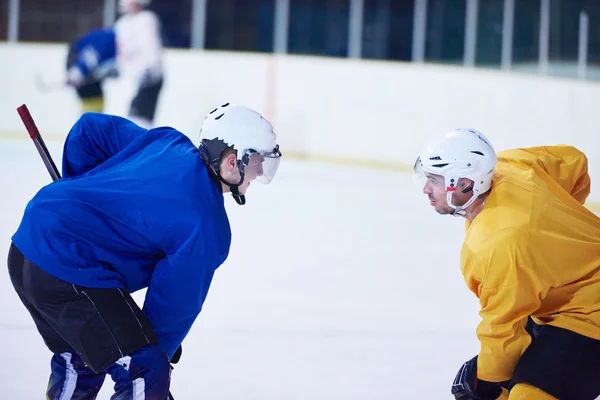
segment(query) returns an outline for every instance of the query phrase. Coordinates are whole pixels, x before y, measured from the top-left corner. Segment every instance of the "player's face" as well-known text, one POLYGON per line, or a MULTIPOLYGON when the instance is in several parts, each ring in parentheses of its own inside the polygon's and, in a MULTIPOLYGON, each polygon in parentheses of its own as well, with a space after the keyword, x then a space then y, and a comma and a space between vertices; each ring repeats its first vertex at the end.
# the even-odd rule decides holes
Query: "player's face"
POLYGON ((441 214, 452 214, 455 210, 447 204, 445 181, 443 176, 429 173, 425 173, 426 180, 423 189, 423 193, 427 195, 430 201, 430 205, 434 207, 435 211, 441 214))
POLYGON ((244 180, 240 186, 239 190, 241 194, 245 194, 248 188, 255 179, 259 176, 263 176, 263 165, 264 157, 258 154, 254 154, 250 156, 248 163, 244 168, 244 180))
MULTIPOLYGON (((263 175, 263 165, 264 157, 258 154, 254 154, 249 157, 248 164, 244 166, 244 177, 243 181, 238 188, 240 194, 245 195, 248 188, 256 178, 263 175)), ((237 158, 235 154, 232 154, 225 160, 221 167, 221 173, 224 179, 229 183, 236 184, 240 182, 241 176, 237 164, 237 158)))

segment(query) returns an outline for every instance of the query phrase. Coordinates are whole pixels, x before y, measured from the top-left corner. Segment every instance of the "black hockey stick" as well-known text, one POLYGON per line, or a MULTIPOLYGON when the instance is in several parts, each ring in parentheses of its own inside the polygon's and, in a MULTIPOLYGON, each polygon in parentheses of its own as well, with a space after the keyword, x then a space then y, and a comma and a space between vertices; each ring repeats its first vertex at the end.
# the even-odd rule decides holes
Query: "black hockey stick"
MULTIPOLYGON (((34 143, 45 165, 54 182, 62 178, 50 154, 32 117, 26 105, 24 104, 17 108, 17 111, 21 118, 25 127, 34 143)), ((174 400, 174 398, 170 392, 168 394, 168 400, 174 400)))

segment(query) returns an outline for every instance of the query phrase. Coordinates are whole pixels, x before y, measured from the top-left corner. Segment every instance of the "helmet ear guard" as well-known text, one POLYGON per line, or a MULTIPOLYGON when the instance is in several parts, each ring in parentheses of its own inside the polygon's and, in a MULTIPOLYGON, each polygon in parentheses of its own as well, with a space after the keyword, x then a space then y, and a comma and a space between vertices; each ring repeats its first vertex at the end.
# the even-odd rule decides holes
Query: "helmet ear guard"
POLYGON ((201 158, 218 173, 220 169, 220 165, 221 157, 222 153, 228 148, 234 148, 230 146, 221 139, 217 138, 212 139, 202 139, 199 148, 201 158))
POLYGON ((466 194, 467 193, 473 190, 473 185, 471 182, 471 184, 463 186, 463 188, 461 192, 466 194))

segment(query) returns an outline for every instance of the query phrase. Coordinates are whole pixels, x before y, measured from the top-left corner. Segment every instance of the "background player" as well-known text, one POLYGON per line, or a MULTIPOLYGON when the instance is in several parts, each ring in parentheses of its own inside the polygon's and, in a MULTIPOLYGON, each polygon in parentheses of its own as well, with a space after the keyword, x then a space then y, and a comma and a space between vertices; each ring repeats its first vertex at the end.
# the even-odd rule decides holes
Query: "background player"
POLYGON ((82 112, 104 112, 104 96, 102 85, 105 78, 117 76, 116 63, 116 48, 115 33, 112 28, 100 28, 89 32, 71 44, 68 53, 66 66, 67 70, 67 84, 75 88, 82 105, 82 112))
POLYGON ((128 118, 143 127, 148 128, 152 127, 163 82, 163 50, 162 46, 160 22, 156 14, 145 8, 150 4, 150 0, 119 0, 119 9, 122 15, 116 22, 115 27, 117 46, 117 60, 120 72, 134 81, 137 88, 137 92, 131 103, 128 118))

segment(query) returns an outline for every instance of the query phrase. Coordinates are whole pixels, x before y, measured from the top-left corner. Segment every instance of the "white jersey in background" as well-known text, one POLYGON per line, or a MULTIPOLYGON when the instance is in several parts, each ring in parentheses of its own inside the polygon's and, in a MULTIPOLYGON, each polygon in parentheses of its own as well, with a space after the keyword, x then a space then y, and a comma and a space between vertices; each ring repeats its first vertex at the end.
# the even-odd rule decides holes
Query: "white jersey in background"
POLYGON ((148 79, 152 82, 162 79, 163 71, 162 53, 163 51, 160 33, 160 22, 157 16, 154 12, 147 10, 143 10, 138 12, 124 15, 116 22, 115 27, 117 47, 117 60, 120 70, 123 74, 132 78, 140 85, 148 83, 148 79))

